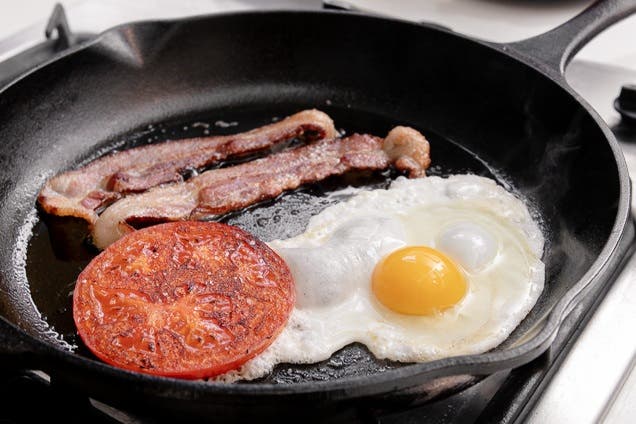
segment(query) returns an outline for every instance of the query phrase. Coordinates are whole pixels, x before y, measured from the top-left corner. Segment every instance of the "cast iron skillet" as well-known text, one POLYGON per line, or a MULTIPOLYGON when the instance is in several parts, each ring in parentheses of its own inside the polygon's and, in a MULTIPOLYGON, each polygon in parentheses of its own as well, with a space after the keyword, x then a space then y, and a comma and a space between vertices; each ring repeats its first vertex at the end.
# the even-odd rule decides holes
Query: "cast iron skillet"
MULTIPOLYGON (((629 218, 630 191, 627 169, 615 139, 600 118, 566 83, 562 71, 573 54, 597 32, 636 9, 635 1, 608 0, 597 4, 565 25, 536 38, 505 45, 484 43, 441 29, 384 18, 337 12, 274 12, 229 14, 163 22, 145 22, 119 26, 37 69, 0 92, 0 133, 2 161, 0 172, 0 233, 4 239, 0 251, 0 349, 3 363, 40 369, 96 398, 116 405, 135 406, 178 416, 244 417, 291 416, 309 418, 400 398, 425 398, 449 388, 459 389, 468 379, 525 364, 547 350, 566 314, 590 286, 607 278, 634 234, 629 218), (80 348, 69 351, 67 341, 73 342, 68 293, 91 252, 68 241, 59 242, 57 228, 77 228, 37 213, 35 196, 47 177, 112 149, 201 131, 195 121, 238 121, 228 132, 249 128, 307 107, 319 107, 332 115, 340 128, 383 135, 395 124, 407 124, 422 130, 432 142, 433 174, 468 172, 491 176, 529 200, 543 221, 546 237, 546 289, 532 312, 503 345, 485 354, 448 358, 427 363, 399 365, 372 359, 360 345, 346 348, 331 361, 313 366, 283 366, 262 382, 230 385, 162 378, 126 372, 96 361, 80 348)), ((228 219, 267 239, 299 230, 310 215, 325 206, 320 194, 348 183, 384 184, 386 175, 329 181, 228 219)))

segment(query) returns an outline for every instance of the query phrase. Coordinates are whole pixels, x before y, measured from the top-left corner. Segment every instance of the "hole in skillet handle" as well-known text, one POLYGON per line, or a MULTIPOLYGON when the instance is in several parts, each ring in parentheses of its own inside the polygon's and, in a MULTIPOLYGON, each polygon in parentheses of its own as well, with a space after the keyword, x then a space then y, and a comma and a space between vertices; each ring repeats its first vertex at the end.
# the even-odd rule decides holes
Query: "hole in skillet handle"
POLYGON ((75 43, 75 36, 70 29, 64 8, 61 3, 56 3, 47 23, 45 31, 46 38, 50 40, 53 38, 54 30, 57 34, 57 44, 61 50, 66 49, 75 43))

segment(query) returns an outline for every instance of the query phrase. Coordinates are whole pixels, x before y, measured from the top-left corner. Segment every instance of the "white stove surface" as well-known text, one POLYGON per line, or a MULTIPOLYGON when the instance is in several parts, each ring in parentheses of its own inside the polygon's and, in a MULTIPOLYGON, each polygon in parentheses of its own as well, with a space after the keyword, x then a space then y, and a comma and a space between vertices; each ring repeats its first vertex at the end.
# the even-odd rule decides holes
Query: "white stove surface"
MULTIPOLYGON (((615 423, 632 422, 636 416, 636 338, 633 331, 636 326, 636 258, 632 258, 626 269, 614 284, 538 402, 529 417, 530 423, 615 423)), ((546 1, 518 0, 514 1, 496 0, 351 0, 360 9, 416 21, 426 21, 445 25, 456 31, 491 41, 504 42, 522 39, 544 32, 572 17, 593 1, 587 0, 546 1)), ((619 23, 599 35, 578 54, 566 73, 569 82, 597 111, 611 127, 618 122, 619 116, 611 105, 623 84, 636 82, 636 15, 619 23)), ((137 20, 170 18, 234 10, 246 10, 265 7, 272 8, 318 8, 319 0, 182 0, 66 0, 60 2, 65 6, 72 31, 97 33, 117 24, 137 20)), ((2 5, 0 15, 0 61, 42 40, 45 22, 56 0, 22 0, 2 5)), ((636 145, 622 144, 631 175, 636 176, 636 145)))

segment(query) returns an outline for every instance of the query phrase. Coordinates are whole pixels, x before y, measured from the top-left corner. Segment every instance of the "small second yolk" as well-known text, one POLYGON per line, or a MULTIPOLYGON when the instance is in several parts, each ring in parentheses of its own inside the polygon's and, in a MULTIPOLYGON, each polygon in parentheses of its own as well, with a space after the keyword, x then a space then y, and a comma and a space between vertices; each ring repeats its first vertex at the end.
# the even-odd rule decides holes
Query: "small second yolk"
POLYGON ((421 246, 409 246, 395 251, 385 257, 376 265, 372 277, 372 288, 375 295, 381 303, 393 311, 404 314, 417 315, 431 315, 451 307, 458 303, 464 296, 467 290, 467 285, 465 277, 456 264, 449 258, 437 250, 429 247, 421 246))

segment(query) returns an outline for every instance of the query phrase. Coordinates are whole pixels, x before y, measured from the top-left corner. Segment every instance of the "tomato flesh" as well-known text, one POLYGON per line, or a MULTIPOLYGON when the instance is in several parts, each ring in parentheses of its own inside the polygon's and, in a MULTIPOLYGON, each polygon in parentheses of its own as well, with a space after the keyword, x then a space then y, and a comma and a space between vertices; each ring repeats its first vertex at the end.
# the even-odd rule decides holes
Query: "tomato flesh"
POLYGON ((294 285, 292 276, 285 262, 264 243, 239 228, 219 223, 186 221, 157 225, 133 232, 110 246, 95 258, 78 276, 73 299, 73 315, 81 339, 98 358, 115 366, 144 373, 190 379, 211 377, 238 367, 267 348, 284 327, 294 305, 294 285))

